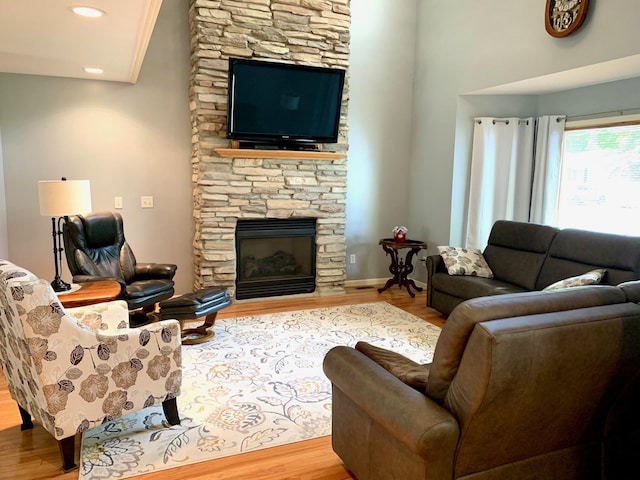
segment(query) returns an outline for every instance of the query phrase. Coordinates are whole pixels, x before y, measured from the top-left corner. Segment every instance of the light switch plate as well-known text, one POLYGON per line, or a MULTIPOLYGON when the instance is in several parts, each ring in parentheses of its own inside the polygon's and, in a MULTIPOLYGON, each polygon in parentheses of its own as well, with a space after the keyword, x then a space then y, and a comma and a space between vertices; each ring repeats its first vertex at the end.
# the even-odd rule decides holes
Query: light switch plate
POLYGON ((141 196, 141 208, 153 208, 153 196, 141 196))
POLYGON ((123 197, 119 196, 115 196, 114 199, 114 208, 117 209, 122 209, 123 207, 123 197))

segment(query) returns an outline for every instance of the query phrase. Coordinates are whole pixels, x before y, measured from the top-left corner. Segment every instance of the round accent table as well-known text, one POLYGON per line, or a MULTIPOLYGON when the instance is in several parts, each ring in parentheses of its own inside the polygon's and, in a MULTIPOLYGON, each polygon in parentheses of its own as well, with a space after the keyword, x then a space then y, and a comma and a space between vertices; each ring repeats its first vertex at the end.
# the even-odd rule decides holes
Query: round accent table
POLYGON ((427 245, 425 242, 407 239, 403 242, 397 242, 392 238, 380 239, 379 243, 387 255, 391 255, 391 262, 389 269, 393 277, 388 280, 383 288, 378 288, 379 294, 394 285, 398 285, 400 289, 404 286, 411 297, 415 297, 415 293, 411 290, 412 288, 416 291, 422 291, 423 289, 417 286, 413 280, 408 278, 408 275, 412 273, 414 269, 412 262, 414 255, 418 253, 421 249, 426 249, 427 245), (399 255, 401 249, 409 249, 404 260, 399 255))
POLYGON ((100 281, 79 283, 79 289, 66 292, 57 292, 58 299, 65 308, 69 308, 89 305, 97 303, 110 301, 117 298, 121 291, 121 286, 116 280, 102 280, 100 281))

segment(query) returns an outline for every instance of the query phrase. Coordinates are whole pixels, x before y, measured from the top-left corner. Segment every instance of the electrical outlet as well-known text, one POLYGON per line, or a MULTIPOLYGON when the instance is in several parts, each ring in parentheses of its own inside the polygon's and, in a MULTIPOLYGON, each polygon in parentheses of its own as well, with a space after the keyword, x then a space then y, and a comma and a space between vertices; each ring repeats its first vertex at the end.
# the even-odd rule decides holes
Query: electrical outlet
POLYGON ((356 256, 355 254, 351 254, 349 258, 350 265, 351 264, 355 264, 356 262, 356 256))
POLYGON ((153 196, 141 196, 141 208, 153 208, 153 196))
POLYGON ((114 197, 114 208, 117 209, 122 209, 123 207, 123 197, 119 196, 115 196, 117 197, 114 197))

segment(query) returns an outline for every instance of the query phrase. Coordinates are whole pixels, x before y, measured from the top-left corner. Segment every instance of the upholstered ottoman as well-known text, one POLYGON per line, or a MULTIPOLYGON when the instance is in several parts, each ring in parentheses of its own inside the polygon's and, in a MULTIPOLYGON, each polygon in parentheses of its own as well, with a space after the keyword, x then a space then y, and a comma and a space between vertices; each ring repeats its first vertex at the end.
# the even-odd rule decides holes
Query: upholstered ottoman
POLYGON ((176 319, 180 321, 182 343, 188 345, 201 343, 213 337, 215 333, 212 328, 218 311, 229 305, 231 301, 226 288, 210 287, 175 297, 159 303, 159 314, 161 319, 176 319), (198 319, 205 316, 203 324, 194 328, 184 328, 184 323, 188 320, 198 319))

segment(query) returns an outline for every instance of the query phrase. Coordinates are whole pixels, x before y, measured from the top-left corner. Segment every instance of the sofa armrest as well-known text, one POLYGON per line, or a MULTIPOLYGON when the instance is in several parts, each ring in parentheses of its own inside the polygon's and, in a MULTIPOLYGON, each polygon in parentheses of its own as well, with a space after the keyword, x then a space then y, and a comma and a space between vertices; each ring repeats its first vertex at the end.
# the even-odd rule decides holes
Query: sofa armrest
MULTIPOLYGON (((79 425, 83 418, 101 422, 105 419, 117 418, 133 411, 177 397, 181 393, 182 373, 181 340, 179 322, 175 320, 166 320, 138 328, 124 328, 113 331, 92 331, 88 328, 81 334, 69 335, 70 342, 66 345, 58 345, 56 352, 60 359, 72 359, 82 375, 73 381, 76 388, 69 394, 67 415, 72 425, 79 425), (109 389, 105 392, 96 393, 93 388, 98 384, 109 389), (93 345, 101 349, 101 354, 88 348, 93 345), (121 404, 116 401, 110 402, 113 397, 126 401, 121 404)), ((56 385, 58 370, 51 370, 39 375, 44 385, 56 385)), ((56 439, 69 435, 67 431, 56 439)))
MULTIPOLYGON (((444 478, 451 477, 454 456, 459 434, 459 426, 457 420, 448 411, 425 395, 406 385, 379 365, 355 349, 344 346, 338 346, 330 350, 325 357, 323 364, 324 372, 331 381, 334 387, 340 390, 367 415, 386 430, 412 452, 429 461, 429 470, 435 474, 432 478, 444 478)), ((334 403, 334 409, 341 406, 334 403)))
POLYGON ((171 280, 175 275, 177 268, 177 266, 173 264, 153 263, 137 263, 135 266, 135 275, 136 279, 166 279, 171 280))
POLYGON ((426 298, 427 306, 432 307, 433 289, 432 276, 436 273, 448 273, 444 261, 440 255, 433 255, 426 257, 427 279, 427 293, 426 298))
POLYGON ((115 301, 103 302, 81 307, 65 308, 65 312, 74 318, 78 323, 88 327, 93 330, 98 330, 112 332, 120 329, 129 327, 129 313, 127 303, 121 300, 115 301))
POLYGON ((625 294, 627 301, 635 303, 640 303, 640 280, 636 280, 634 281, 630 281, 618 284, 618 288, 625 294))
POLYGON ((447 269, 441 255, 431 255, 426 258, 426 264, 428 275, 429 277, 435 273, 443 272, 441 273, 447 273, 447 269))

